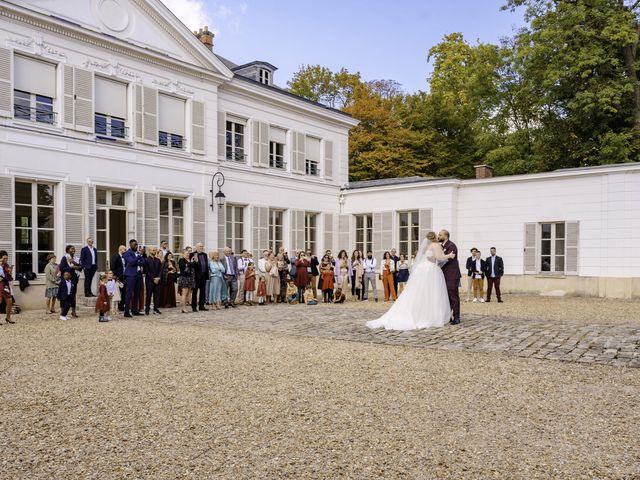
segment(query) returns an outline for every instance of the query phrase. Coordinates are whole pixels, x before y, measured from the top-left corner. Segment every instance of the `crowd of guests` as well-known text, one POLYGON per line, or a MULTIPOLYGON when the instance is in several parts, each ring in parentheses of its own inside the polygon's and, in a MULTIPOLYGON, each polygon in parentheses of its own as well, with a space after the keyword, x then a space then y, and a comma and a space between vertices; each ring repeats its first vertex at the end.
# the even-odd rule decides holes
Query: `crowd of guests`
MULTIPOLYGON (((110 260, 111 270, 99 275, 95 309, 101 322, 105 322, 120 312, 126 317, 161 313, 162 309, 180 306, 182 313, 235 307, 239 304, 252 306, 274 303, 293 303, 318 304, 319 293, 323 303, 343 303, 349 300, 367 301, 371 292, 376 303, 379 299, 377 281, 381 281, 384 301, 396 300, 410 277, 410 259, 404 254, 397 255, 395 248, 385 252, 379 262, 371 252, 341 250, 335 257, 329 249, 320 259, 310 251, 299 251, 291 257, 282 246, 277 252, 265 248, 257 261, 247 249, 237 255, 228 247, 221 254, 218 250, 205 252, 203 244, 197 243, 194 249, 187 247, 177 254, 168 250, 167 242, 161 242, 160 248, 139 246, 136 240, 131 240, 128 248, 122 245, 110 260)), ((76 296, 81 277, 80 272, 84 272, 84 296, 93 298, 92 283, 97 270, 97 252, 90 237, 77 257, 75 246, 69 245, 59 263, 55 255, 49 254, 44 272, 46 307, 47 313, 56 313, 56 302, 60 303, 60 320, 67 320, 68 316, 77 317, 76 296)), ((494 288, 498 303, 502 302, 500 280, 504 273, 504 263, 493 246, 489 257, 482 259, 480 251, 475 246, 466 262, 468 280, 466 301, 489 302, 494 288), (485 278, 487 283, 485 300, 485 278)), ((7 323, 15 323, 11 318, 13 276, 6 251, 0 251, 0 281, 7 323)))

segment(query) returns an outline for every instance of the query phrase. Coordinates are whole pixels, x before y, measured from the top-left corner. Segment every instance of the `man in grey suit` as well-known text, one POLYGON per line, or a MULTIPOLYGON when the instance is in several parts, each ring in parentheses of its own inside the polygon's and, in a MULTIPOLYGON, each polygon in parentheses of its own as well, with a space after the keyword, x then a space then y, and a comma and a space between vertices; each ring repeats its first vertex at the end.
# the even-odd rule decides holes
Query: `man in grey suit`
POLYGON ((230 247, 224 247, 224 255, 221 260, 225 268, 225 272, 223 275, 228 291, 227 298, 225 302, 225 309, 230 307, 235 308, 235 299, 237 295, 238 286, 237 281, 237 261, 233 255, 230 247))

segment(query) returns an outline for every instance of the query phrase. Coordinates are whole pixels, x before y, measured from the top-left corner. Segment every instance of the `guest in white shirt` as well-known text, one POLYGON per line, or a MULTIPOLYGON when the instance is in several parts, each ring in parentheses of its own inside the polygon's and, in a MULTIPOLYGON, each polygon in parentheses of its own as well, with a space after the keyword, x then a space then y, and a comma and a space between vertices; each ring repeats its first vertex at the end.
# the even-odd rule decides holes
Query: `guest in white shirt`
POLYGON ((476 251, 472 265, 473 269, 472 273, 473 283, 473 302, 478 302, 484 303, 483 292, 484 288, 485 264, 484 260, 482 260, 480 251, 476 251))
POLYGON ((249 253, 247 250, 243 249, 240 256, 237 260, 238 287, 238 294, 237 298, 241 299, 241 303, 246 303, 245 298, 245 291, 244 287, 245 281, 245 272, 249 262, 249 253))
POLYGON ((372 286, 375 302, 378 302, 377 281, 377 261, 373 256, 372 251, 367 251, 367 255, 363 262, 364 273, 363 277, 364 289, 364 299, 368 300, 368 288, 369 282, 372 286))
POLYGON ((258 260, 257 265, 257 276, 260 277, 265 277, 267 272, 266 271, 266 266, 267 258, 269 255, 269 250, 263 250, 262 255, 262 257, 258 260))

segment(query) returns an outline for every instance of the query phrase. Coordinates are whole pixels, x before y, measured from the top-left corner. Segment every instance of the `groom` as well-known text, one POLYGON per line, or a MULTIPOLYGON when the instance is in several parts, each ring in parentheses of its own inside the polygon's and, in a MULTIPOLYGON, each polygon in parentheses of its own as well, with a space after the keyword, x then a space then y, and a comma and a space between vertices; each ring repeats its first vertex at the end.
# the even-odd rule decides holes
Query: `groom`
POLYGON ((453 325, 460 324, 460 309, 459 286, 461 274, 457 257, 458 253, 457 246, 449 240, 449 232, 446 230, 441 230, 438 235, 438 241, 442 244, 443 250, 445 254, 454 253, 455 257, 449 260, 442 267, 442 271, 444 275, 450 304, 453 314, 452 320, 449 322, 453 325))

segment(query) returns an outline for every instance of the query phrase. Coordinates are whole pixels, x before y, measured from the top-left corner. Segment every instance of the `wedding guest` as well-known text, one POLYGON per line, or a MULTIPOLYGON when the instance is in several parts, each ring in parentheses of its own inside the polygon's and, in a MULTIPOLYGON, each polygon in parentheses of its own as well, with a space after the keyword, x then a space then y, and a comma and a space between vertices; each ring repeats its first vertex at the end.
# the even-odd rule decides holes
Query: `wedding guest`
POLYGON ((394 272, 392 273, 393 277, 393 280, 394 290, 397 294, 398 290, 398 270, 397 266, 400 259, 397 255, 397 252, 395 248, 392 248, 390 251, 391 258, 394 263, 394 272))
POLYGON ((375 302, 378 302, 378 297, 376 277, 377 271, 377 261, 373 256, 372 251, 369 250, 366 257, 363 261, 363 265, 364 273, 363 280, 364 284, 363 289, 363 300, 368 300, 368 292, 369 284, 372 286, 375 302))
POLYGON ((138 272, 138 279, 140 287, 139 302, 139 311, 143 311, 145 307, 146 291, 146 283, 145 279, 146 275, 145 271, 147 255, 146 246, 139 246, 138 251, 144 260, 144 261, 138 272))
POLYGON ((165 256, 169 252, 168 247, 168 243, 165 239, 160 242, 160 246, 159 253, 161 261, 163 261, 165 256))
POLYGON ((95 310, 99 315, 98 322, 109 322, 108 315, 111 307, 106 285, 107 281, 107 277, 105 274, 101 274, 99 278, 99 283, 98 294, 96 299, 95 310))
POLYGON ((471 298, 472 287, 473 281, 473 263, 475 260, 475 255, 477 251, 476 247, 470 248, 470 257, 467 258, 465 267, 467 271, 468 278, 467 285, 467 296, 465 302, 469 302, 471 298))
POLYGON ((385 302, 389 301, 390 297, 395 301, 397 298, 396 294, 393 280, 394 280, 393 274, 395 273, 395 263, 392 258, 390 252, 386 251, 388 252, 384 252, 381 267, 381 278, 383 285, 384 294, 385 302))
POLYGON ((252 306, 254 305, 253 301, 254 297, 255 283, 256 276, 253 261, 248 261, 246 265, 244 280, 244 300, 247 304, 252 306))
POLYGON ((13 312, 12 310, 14 301, 13 300, 13 289, 12 282, 13 284, 12 268, 9 264, 8 259, 8 253, 4 250, 0 250, 0 280, 2 289, 1 294, 3 300, 5 304, 5 322, 9 324, 13 324, 16 322, 11 319, 13 312))
MULTIPOLYGON (((283 303, 287 302, 287 297, 289 269, 288 258, 285 261, 285 254, 279 253, 276 258, 277 260, 279 280, 279 295, 277 299, 278 303, 283 303)), ((295 264, 293 264, 291 269, 295 272, 295 264)), ((292 279, 296 278, 294 273, 294 275, 292 275, 292 279)))
MULTIPOLYGON (((291 264, 291 261, 289 257, 288 252, 286 252, 284 246, 280 246, 278 250, 278 253, 280 256, 281 254, 283 259, 287 265, 291 264)), ((294 262, 296 259, 294 255, 294 257, 294 262)))
MULTIPOLYGON (((219 310, 222 306, 222 300, 227 301, 226 289, 227 291, 227 285, 224 277, 225 267, 224 263, 220 260, 219 252, 216 250, 210 252, 209 255, 210 288, 209 295, 210 303, 214 306, 215 310, 219 310)), ((226 302, 225 303, 225 308, 228 308, 226 302)))
POLYGON ((314 293, 314 289, 310 286, 309 285, 306 289, 304 296, 304 300, 307 306, 308 305, 317 305, 318 303, 317 299, 314 293))
POLYGON ((491 255, 485 260, 485 272, 487 280, 487 296, 486 301, 490 303, 492 290, 494 286, 498 303, 503 303, 501 297, 500 284, 501 278, 504 274, 504 266, 503 259, 496 255, 496 247, 491 247, 490 251, 491 255))
POLYGON ((286 300, 288 304, 303 303, 303 296, 301 297, 302 301, 298 302, 299 291, 294 282, 290 280, 287 285, 286 296, 286 300))
POLYGON ((62 279, 59 285, 58 296, 61 308, 60 316, 60 320, 67 321, 68 317, 67 316, 70 309, 75 303, 75 295, 76 285, 73 283, 71 270, 67 269, 62 274, 62 279))
POLYGON ((359 300, 361 299, 361 290, 362 278, 364 271, 362 264, 362 255, 360 251, 354 250, 351 257, 351 287, 352 297, 359 300))
POLYGON ((74 255, 76 251, 74 245, 67 245, 65 249, 65 254, 60 261, 59 270, 62 273, 66 271, 69 271, 71 275, 70 277, 74 287, 71 293, 72 297, 71 302, 71 307, 72 317, 77 318, 76 309, 76 302, 77 286, 79 282, 80 272, 82 271, 82 267, 74 255))
POLYGON ((247 250, 243 249, 240 256, 237 260, 237 268, 238 282, 237 280, 238 288, 238 293, 236 298, 241 302, 244 303, 246 302, 245 289, 244 287, 245 283, 245 278, 246 270, 249 260, 249 253, 247 250))
POLYGON ((309 261, 308 274, 309 272, 309 283, 312 289, 314 295, 317 300, 317 284, 319 276, 319 265, 320 263, 316 255, 312 254, 312 250, 307 250, 306 256, 309 261))
POLYGON ((145 288, 146 292, 145 315, 149 315, 151 303, 151 299, 153 296, 154 314, 161 314, 159 307, 159 295, 161 286, 160 283, 162 276, 162 265, 161 256, 155 247, 150 247, 145 263, 145 288))
POLYGON ((347 254, 346 250, 341 250, 338 254, 336 269, 336 273, 337 283, 338 287, 344 292, 348 292, 352 271, 352 264, 347 254))
POLYGON ((405 254, 401 254, 397 263, 397 279, 399 291, 398 292, 398 296, 403 291, 407 281, 408 281, 410 268, 405 254))
POLYGON ((114 275, 118 283, 118 287, 120 291, 120 301, 118 305, 118 311, 124 311, 124 306, 126 295, 126 286, 124 272, 126 267, 124 258, 123 256, 126 251, 126 247, 124 245, 120 245, 117 252, 113 256, 111 259, 110 265, 114 275))
POLYGON ((118 304, 120 300, 120 290, 118 287, 118 281, 112 271, 106 271, 107 279, 106 286, 109 299, 110 310, 108 319, 110 320, 112 315, 116 317, 118 310, 118 304))
POLYGON ((484 278, 486 266, 484 260, 482 260, 480 251, 476 251, 474 261, 472 262, 473 270, 473 302, 478 302, 484 303, 483 293, 484 285, 484 278))
POLYGON ((269 250, 263 250, 262 253, 262 257, 258 259, 257 266, 257 271, 256 273, 257 277, 266 277, 267 273, 266 266, 267 259, 269 255, 269 250))
POLYGON ((141 270, 144 264, 145 258, 139 253, 138 244, 135 239, 131 239, 129 243, 130 247, 124 254, 125 266, 124 274, 127 287, 126 291, 124 317, 129 318, 140 315, 139 307, 141 290, 141 283, 142 275, 141 270))
POLYGON ((84 274, 84 293, 85 297, 94 297, 92 290, 92 286, 93 278, 97 270, 97 249, 93 246, 94 242, 92 238, 86 238, 86 245, 81 249, 80 256, 80 264, 82 267, 84 274))
POLYGON ((206 285, 207 280, 209 277, 208 258, 204 250, 204 245, 200 242, 196 244, 196 250, 193 254, 194 261, 193 266, 195 274, 195 280, 192 292, 192 308, 193 312, 209 310, 205 307, 206 285))
POLYGON ((46 309, 46 314, 51 314, 55 313, 55 306, 58 290, 58 284, 60 280, 55 254, 49 254, 47 257, 47 264, 44 271, 45 277, 45 287, 46 309))
POLYGON ((258 305, 263 306, 265 305, 265 299, 267 294, 266 283, 266 279, 264 276, 260 276, 258 280, 258 286, 256 294, 258 299, 258 305))
POLYGON ((298 254, 298 258, 295 263, 296 269, 295 284, 298 290, 297 294, 298 302, 303 303, 305 302, 304 297, 304 292, 309 283, 308 267, 310 266, 310 263, 306 256, 305 252, 301 252, 298 254))
POLYGON ((346 295, 343 292, 342 288, 338 287, 335 291, 333 297, 333 303, 339 304, 344 303, 346 299, 346 295))
POLYGON ((188 313, 188 305, 191 303, 191 295, 195 282, 195 272, 197 259, 191 256, 189 251, 186 247, 182 252, 182 256, 178 262, 178 269, 179 273, 178 280, 178 287, 180 288, 181 302, 181 313, 188 313))
POLYGON ((326 303, 332 303, 332 299, 334 286, 334 270, 333 266, 331 262, 331 258, 329 254, 325 254, 323 258, 321 263, 320 270, 322 282, 323 302, 326 303))
POLYGON ((279 296, 280 286, 278 271, 277 260, 273 252, 269 252, 265 267, 267 272, 266 279, 266 295, 267 303, 271 303, 275 301, 276 297, 279 296))
POLYGON ((174 260, 172 252, 169 251, 164 254, 162 261, 161 282, 159 297, 160 308, 175 308, 177 304, 176 301, 176 292, 177 270, 178 270, 174 260))

